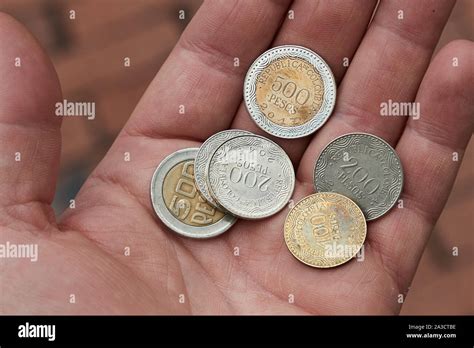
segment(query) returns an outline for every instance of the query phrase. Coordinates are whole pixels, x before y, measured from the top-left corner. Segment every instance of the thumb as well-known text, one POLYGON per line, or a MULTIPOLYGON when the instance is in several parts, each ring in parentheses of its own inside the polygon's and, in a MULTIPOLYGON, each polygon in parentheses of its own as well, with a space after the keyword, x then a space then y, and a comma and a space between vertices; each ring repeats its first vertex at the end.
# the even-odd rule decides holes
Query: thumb
POLYGON ((46 54, 28 31, 19 23, 8 15, 0 13, 0 144, 0 218, 3 223, 10 223, 14 220, 43 225, 54 220, 54 215, 50 204, 53 200, 58 169, 61 143, 60 128, 61 121, 54 113, 54 105, 61 99, 61 90, 55 70, 46 54))

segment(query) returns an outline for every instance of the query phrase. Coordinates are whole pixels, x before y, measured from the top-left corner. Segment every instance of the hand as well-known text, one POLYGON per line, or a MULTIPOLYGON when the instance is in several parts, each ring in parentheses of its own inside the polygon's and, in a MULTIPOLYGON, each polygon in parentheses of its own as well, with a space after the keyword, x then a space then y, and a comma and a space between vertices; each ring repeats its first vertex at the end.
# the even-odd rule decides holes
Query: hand
POLYGON ((427 240, 451 190, 460 163, 452 160, 454 151, 462 155, 473 130, 473 42, 456 40, 442 49, 430 64, 431 56, 454 1, 382 1, 370 26, 366 31, 376 1, 343 0, 337 1, 295 1, 291 6, 296 19, 287 19, 289 0, 206 2, 191 22, 104 159, 87 180, 76 198, 76 207, 65 212, 57 221, 51 208, 60 154, 60 117, 54 116, 54 104, 62 99, 54 68, 31 36, 19 24, 6 15, 0 15, 0 128, 1 148, 0 243, 38 244, 39 258, 36 264, 23 259, 0 259, 0 312, 5 313, 166 313, 316 313, 320 314, 399 313, 398 294, 406 294, 427 240), (333 269, 318 270, 301 264, 288 251, 283 238, 283 224, 289 208, 263 221, 240 221, 221 237, 208 240, 193 240, 180 237, 165 228, 155 216, 150 203, 149 183, 154 170, 164 157, 179 149, 198 146, 212 134, 228 128, 244 129, 267 136, 252 122, 242 102, 243 77, 252 61, 269 46, 294 43, 314 50, 329 63, 339 84, 335 112, 315 136, 294 140, 273 139, 291 156, 298 176, 293 201, 313 193, 312 170, 321 149, 338 135, 356 131, 372 133, 385 139, 397 150, 404 168, 403 210, 396 207, 383 217, 369 224, 363 263, 354 260, 333 269), (380 117, 380 103, 390 100, 421 103, 421 117, 417 120, 405 117, 380 117), (22 57, 22 68, 13 67, 14 57, 22 57), (396 18, 399 9, 404 10, 404 20, 396 18), (21 152, 21 161, 14 162, 15 152, 21 152), (349 68, 343 65, 344 56, 350 59, 349 68), (129 151, 131 160, 124 162, 124 153, 129 151), (180 104, 185 106, 185 114, 178 113, 180 104), (240 256, 234 256, 234 247, 239 247, 240 256), (453 57, 458 59, 458 67, 453 67, 453 57), (131 255, 123 255, 128 246, 131 255), (234 58, 241 64, 234 68, 234 58), (76 303, 69 303, 72 293, 76 303))

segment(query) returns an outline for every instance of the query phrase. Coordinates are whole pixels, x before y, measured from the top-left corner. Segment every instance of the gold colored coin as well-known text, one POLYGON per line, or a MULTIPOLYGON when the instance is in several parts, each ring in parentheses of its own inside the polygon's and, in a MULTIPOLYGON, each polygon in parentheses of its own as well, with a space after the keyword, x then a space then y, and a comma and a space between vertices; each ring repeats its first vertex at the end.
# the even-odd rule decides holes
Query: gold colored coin
POLYGON ((360 208, 350 199, 340 194, 329 192, 311 194, 304 198, 293 207, 287 216, 284 227, 284 233, 285 241, 291 253, 300 261, 310 266, 320 268, 328 268, 338 266, 352 259, 360 250, 365 240, 367 230, 365 218, 360 208))
POLYGON ((167 208, 177 219, 185 224, 192 226, 207 226, 216 223, 224 217, 224 213, 210 205, 199 193, 195 185, 194 176, 194 160, 189 160, 178 163, 169 170, 164 179, 163 186, 163 198, 167 208))
POLYGON ((300 126, 310 121, 319 111, 323 102, 324 94, 324 84, 321 76, 314 66, 304 59, 299 57, 285 57, 274 60, 258 75, 256 83, 256 100, 263 114, 272 122, 278 125, 288 127, 300 126))

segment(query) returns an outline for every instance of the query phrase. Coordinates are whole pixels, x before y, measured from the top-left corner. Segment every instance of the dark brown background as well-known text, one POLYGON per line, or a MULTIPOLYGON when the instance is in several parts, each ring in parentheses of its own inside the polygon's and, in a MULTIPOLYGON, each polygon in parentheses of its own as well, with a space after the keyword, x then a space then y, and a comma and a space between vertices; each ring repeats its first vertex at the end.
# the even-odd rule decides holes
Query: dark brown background
MULTIPOLYGON (((54 206, 57 212, 62 211, 106 152, 133 110, 140 97, 176 42, 179 36, 199 6, 201 1, 183 0, 12 0, 1 0, 0 9, 14 16, 30 29, 50 54, 60 78, 65 99, 69 101, 94 101, 96 105, 96 118, 93 122, 83 118, 65 118, 62 125, 63 143, 60 178, 54 206), (124 57, 131 57, 131 67, 124 68, 124 57), (185 10, 186 20, 180 20, 177 13, 181 10, 185 10), (69 20, 69 10, 75 10, 76 20, 69 20)), ((474 247, 474 195, 474 145, 472 139, 450 198, 429 242, 402 311, 403 314, 474 314, 474 259, 472 251, 474 247), (452 247, 459 247, 459 257, 452 256, 452 247)), ((442 36, 438 49, 451 40, 459 38, 474 39, 474 0, 459 0, 442 36)))

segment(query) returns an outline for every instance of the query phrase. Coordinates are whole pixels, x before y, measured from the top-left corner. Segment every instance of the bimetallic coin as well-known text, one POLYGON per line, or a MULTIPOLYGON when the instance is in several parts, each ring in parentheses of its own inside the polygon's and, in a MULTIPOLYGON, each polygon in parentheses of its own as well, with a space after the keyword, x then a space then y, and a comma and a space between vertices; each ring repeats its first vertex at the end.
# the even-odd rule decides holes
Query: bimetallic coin
POLYGON ((317 192, 337 192, 350 198, 359 205, 367 220, 373 220, 383 215, 394 206, 398 199, 402 190, 403 182, 403 172, 401 162, 395 151, 390 145, 380 138, 369 134, 361 133, 350 133, 337 138, 327 145, 320 155, 316 163, 314 171, 314 184, 317 192))
POLYGON ((217 133, 208 138, 200 147, 195 159, 194 173, 196 185, 197 188, 207 201, 208 203, 217 208, 219 208, 218 203, 213 199, 208 190, 206 176, 206 169, 210 159, 215 150, 226 141, 236 136, 250 134, 250 132, 241 130, 226 130, 217 133))
POLYGON ((365 218, 359 207, 351 199, 336 193, 315 193, 299 201, 290 211, 286 219, 284 227, 284 238, 290 252, 300 261, 310 266, 320 268, 326 268, 338 266, 352 259, 361 248, 365 240, 367 231, 365 218))
POLYGON ((224 208, 231 213, 239 217, 249 219, 258 219, 270 216, 281 210, 291 197, 295 183, 295 175, 291 161, 282 148, 269 139, 255 135, 246 135, 233 138, 223 143, 212 155, 206 174, 209 190, 214 199, 224 208))
POLYGON ((322 58, 314 52, 301 46, 285 45, 273 48, 263 53, 251 66, 246 76, 244 84, 244 99, 249 113, 258 126, 267 132, 281 138, 297 138, 307 136, 321 127, 328 119, 334 108, 336 96, 336 84, 330 68, 322 58))
POLYGON ((216 236, 228 230, 235 222, 236 218, 230 214, 226 214, 212 206, 199 194, 196 188, 194 178, 194 160, 198 151, 197 147, 188 149, 180 150, 170 155, 163 160, 154 172, 151 183, 151 198, 153 207, 157 215, 167 227, 181 235, 193 238, 207 238, 216 236))

